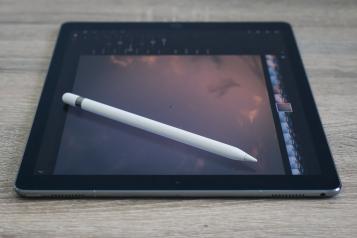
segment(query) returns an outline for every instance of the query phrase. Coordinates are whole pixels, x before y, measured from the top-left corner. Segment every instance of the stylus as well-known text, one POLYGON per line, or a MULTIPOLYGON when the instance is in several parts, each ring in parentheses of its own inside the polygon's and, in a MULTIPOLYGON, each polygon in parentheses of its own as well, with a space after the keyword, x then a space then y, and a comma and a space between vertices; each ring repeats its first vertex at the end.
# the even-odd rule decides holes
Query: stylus
POLYGON ((257 162, 257 159, 236 147, 199 135, 175 127, 135 114, 89 99, 70 93, 66 93, 61 97, 64 103, 75 107, 79 107, 84 110, 134 127, 174 140, 215 154, 234 160, 257 162))

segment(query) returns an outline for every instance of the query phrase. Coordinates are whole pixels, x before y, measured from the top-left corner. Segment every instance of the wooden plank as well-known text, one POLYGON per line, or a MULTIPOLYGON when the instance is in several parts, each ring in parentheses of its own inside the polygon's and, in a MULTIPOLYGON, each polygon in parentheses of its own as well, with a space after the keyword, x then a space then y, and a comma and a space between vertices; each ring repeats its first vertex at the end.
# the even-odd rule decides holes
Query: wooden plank
POLYGON ((357 165, 354 161, 357 155, 357 54, 357 2, 353 0, 299 1, 282 0, 278 1, 188 1, 125 1, 75 0, 48 1, 44 0, 26 1, 0 0, 0 237, 168 237, 238 237, 277 236, 352 237, 357 235, 357 165), (292 23, 326 132, 344 187, 343 191, 337 198, 320 200, 314 199, 295 200, 263 199, 72 199, 59 200, 47 199, 28 200, 17 197, 12 188, 40 94, 59 27, 62 22, 75 20, 122 21, 239 21, 284 20, 292 23))

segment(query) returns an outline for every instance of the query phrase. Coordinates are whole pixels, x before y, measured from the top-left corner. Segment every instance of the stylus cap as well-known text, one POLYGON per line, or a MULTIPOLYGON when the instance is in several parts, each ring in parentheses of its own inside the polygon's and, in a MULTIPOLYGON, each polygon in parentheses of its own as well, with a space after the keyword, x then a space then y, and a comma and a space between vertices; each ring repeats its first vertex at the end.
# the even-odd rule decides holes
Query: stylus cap
POLYGON ((64 95, 63 93, 62 100, 65 104, 67 104, 72 106, 76 106, 76 100, 77 100, 79 96, 71 93, 65 93, 64 95))

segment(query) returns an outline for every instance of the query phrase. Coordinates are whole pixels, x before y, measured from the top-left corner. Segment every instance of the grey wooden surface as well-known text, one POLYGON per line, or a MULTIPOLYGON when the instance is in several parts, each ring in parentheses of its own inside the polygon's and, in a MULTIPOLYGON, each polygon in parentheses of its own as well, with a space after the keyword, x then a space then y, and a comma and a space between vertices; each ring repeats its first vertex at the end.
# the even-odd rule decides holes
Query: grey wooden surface
POLYGON ((133 1, 70 0, 56 1, 42 0, 30 1, 0 0, 0 237, 148 237, 224 237, 291 236, 342 237, 357 236, 357 166, 356 161, 357 147, 357 1, 332 0, 266 1, 133 1), (59 27, 62 22, 75 20, 110 21, 252 21, 281 20, 290 22, 293 26, 324 126, 344 187, 340 195, 331 199, 284 200, 272 199, 136 199, 28 200, 17 197, 12 188, 40 94, 59 27))

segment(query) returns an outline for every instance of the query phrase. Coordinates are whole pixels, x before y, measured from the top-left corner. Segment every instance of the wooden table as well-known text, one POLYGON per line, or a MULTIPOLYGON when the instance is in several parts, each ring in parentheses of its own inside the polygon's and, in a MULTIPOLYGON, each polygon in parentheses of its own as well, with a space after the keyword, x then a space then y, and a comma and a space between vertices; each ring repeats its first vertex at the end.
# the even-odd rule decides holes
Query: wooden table
POLYGON ((324 1, 301 0, 297 1, 182 1, 113 1, 92 0, 54 1, 42 0, 28 1, 0 0, 0 237, 133 237, 157 236, 162 237, 214 237, 299 236, 342 237, 357 236, 357 166, 356 161, 357 149, 357 1, 328 0, 324 1), (50 199, 30 200, 17 197, 12 188, 41 91, 59 27, 62 22, 75 20, 100 21, 254 21, 281 20, 290 22, 293 26, 319 110, 344 187, 341 195, 331 199, 280 199, 80 199, 76 200, 50 199))

